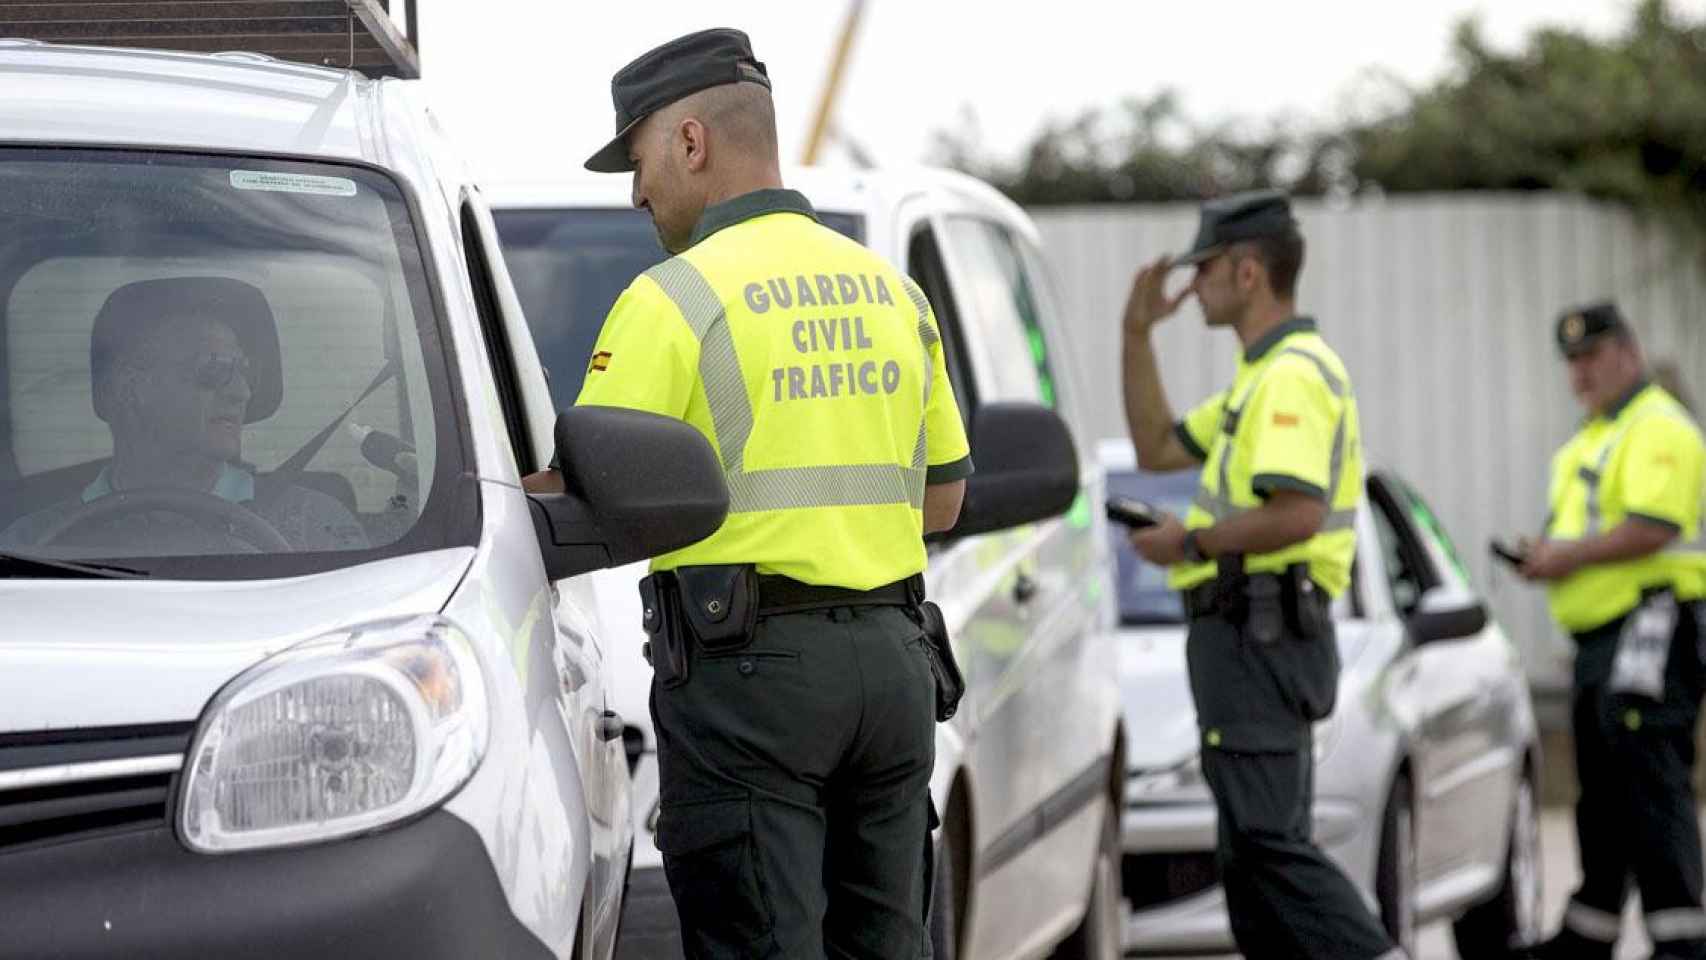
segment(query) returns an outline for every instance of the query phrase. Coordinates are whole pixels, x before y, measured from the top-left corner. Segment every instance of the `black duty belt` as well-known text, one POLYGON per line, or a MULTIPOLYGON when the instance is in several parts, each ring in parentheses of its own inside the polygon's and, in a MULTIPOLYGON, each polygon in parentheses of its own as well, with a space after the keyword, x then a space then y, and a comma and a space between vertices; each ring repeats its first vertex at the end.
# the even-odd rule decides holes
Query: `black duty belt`
MULTIPOLYGON (((1242 599, 1241 597, 1224 597, 1222 587, 1223 581, 1217 577, 1182 591, 1181 598, 1187 618, 1193 620, 1205 617, 1225 614, 1230 605, 1242 599)), ((1272 573, 1245 574, 1236 580, 1234 589, 1247 591, 1252 583, 1260 581, 1275 581, 1282 592, 1288 589, 1287 577, 1272 573)))
POLYGON ((1188 619, 1194 620, 1213 615, 1218 611, 1220 593, 1216 579, 1212 579, 1180 592, 1185 613, 1188 619))
POLYGON ((922 574, 868 590, 854 590, 842 587, 808 584, 781 575, 759 575, 758 580, 758 612, 760 616, 843 607, 870 606, 898 606, 909 607, 922 602, 924 595, 922 574))

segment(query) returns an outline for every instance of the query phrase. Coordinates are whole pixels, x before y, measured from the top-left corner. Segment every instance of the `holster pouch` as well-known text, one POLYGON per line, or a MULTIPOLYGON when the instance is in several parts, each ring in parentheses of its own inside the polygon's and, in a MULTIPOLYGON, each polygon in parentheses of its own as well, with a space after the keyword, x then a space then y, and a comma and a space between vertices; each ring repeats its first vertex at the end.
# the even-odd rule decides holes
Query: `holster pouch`
POLYGON ((740 649, 751 641, 758 620, 759 596, 756 568, 751 564, 681 566, 674 571, 682 609, 694 635, 704 650, 711 653, 727 652, 740 649))
POLYGON ((936 703, 936 720, 944 723, 955 715, 965 691, 965 683, 953 651, 945 620, 938 606, 931 601, 922 601, 916 606, 918 620, 928 642, 928 653, 935 681, 936 703))
POLYGON ((1240 554, 1225 554, 1217 559, 1214 592, 1215 603, 1221 616, 1231 625, 1241 628, 1247 623, 1250 611, 1247 593, 1247 579, 1244 572, 1244 557, 1240 554))
POLYGON ((1299 640, 1314 640, 1328 635, 1331 631, 1330 608, 1330 597, 1310 578, 1307 564, 1295 564, 1287 569, 1285 596, 1286 618, 1299 640))
POLYGON ((1278 642, 1283 637, 1286 618, 1285 614, 1284 591, 1280 579, 1274 576, 1246 577, 1245 595, 1247 599, 1248 609, 1245 633, 1254 643, 1266 645, 1278 642))
POLYGON ((1665 676, 1680 611, 1675 595, 1669 590, 1650 592, 1626 618, 1619 634, 1608 686, 1612 693, 1638 696, 1660 702, 1664 700, 1665 676))
POLYGON ((666 689, 684 685, 689 678, 688 631, 681 609, 673 571, 663 571, 644 578, 638 583, 642 606, 642 625, 648 638, 644 643, 644 652, 653 669, 656 680, 666 689))

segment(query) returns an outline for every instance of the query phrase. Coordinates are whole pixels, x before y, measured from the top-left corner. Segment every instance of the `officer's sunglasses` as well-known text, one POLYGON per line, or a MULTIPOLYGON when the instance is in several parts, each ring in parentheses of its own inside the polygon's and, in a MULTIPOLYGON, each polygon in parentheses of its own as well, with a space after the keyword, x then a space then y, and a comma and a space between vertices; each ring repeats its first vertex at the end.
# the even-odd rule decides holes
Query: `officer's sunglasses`
POLYGON ((218 390, 228 388, 239 375, 248 383, 252 382, 252 365, 250 360, 242 355, 234 357, 213 355, 197 361, 191 371, 191 379, 195 386, 207 390, 218 390))

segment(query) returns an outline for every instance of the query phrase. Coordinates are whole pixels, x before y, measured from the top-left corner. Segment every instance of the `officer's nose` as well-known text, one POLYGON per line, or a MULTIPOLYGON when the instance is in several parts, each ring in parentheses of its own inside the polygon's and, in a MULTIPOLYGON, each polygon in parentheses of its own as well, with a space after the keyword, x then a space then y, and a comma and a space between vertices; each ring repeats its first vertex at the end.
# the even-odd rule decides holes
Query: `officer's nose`
POLYGON ((221 396, 239 404, 246 405, 252 394, 252 390, 247 376, 240 368, 233 373, 228 382, 220 389, 221 396))
POLYGON ((646 209, 648 205, 641 188, 640 176, 637 170, 632 178, 631 189, 631 204, 637 209, 646 209))

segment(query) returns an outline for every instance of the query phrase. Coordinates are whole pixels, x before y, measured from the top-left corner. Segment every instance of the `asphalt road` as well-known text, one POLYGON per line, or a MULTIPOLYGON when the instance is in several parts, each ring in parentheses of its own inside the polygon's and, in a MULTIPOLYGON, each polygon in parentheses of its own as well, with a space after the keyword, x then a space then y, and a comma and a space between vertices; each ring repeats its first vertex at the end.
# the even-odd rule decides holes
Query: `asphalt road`
MULTIPOLYGON (((1548 807, 1542 811, 1541 834, 1545 915, 1544 930, 1550 933, 1558 928, 1568 897, 1578 882, 1578 865, 1571 810, 1564 807, 1548 807)), ((1641 926, 1638 902, 1632 898, 1624 917, 1624 934, 1617 947, 1616 960, 1639 960, 1650 953, 1650 945, 1641 926)), ((1419 960, 1457 960, 1449 924, 1441 922, 1425 928, 1419 935, 1419 960)))

